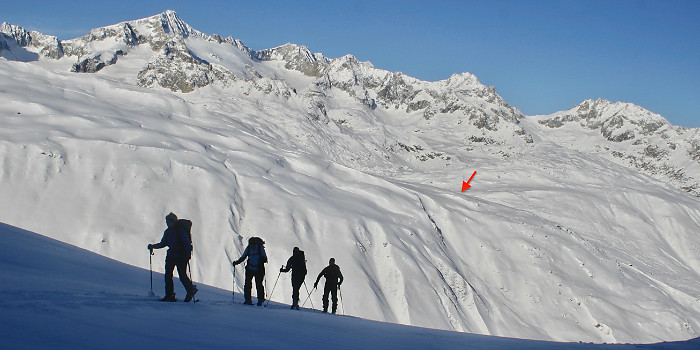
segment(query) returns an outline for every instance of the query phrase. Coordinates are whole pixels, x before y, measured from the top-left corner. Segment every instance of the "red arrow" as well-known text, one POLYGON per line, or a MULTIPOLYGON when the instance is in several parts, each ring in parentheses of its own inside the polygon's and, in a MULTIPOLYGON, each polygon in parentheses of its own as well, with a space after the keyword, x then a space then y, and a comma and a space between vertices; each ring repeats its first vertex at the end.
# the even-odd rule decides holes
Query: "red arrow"
POLYGON ((462 188, 462 192, 470 188, 472 186, 468 183, 473 179, 477 172, 478 171, 474 171, 474 172, 467 182, 464 182, 463 180, 462 188))

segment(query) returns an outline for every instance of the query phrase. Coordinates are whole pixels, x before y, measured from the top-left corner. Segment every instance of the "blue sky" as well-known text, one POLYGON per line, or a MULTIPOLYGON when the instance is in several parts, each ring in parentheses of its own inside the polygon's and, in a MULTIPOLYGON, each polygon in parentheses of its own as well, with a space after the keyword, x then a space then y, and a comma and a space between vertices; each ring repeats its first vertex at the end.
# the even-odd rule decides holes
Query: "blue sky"
POLYGON ((448 78, 452 73, 469 72, 475 74, 483 84, 492 85, 504 99, 528 115, 545 114, 567 109, 590 97, 634 103, 662 115, 675 125, 700 128, 700 1, 662 0, 585 0, 405 1, 142 1, 29 1, 0 4, 0 20, 66 39, 82 36, 93 28, 154 15, 169 9, 175 10, 190 25, 204 33, 236 37, 255 50, 274 47, 290 42, 306 46, 329 57, 352 54, 378 68, 401 72, 420 79, 434 81, 448 78))

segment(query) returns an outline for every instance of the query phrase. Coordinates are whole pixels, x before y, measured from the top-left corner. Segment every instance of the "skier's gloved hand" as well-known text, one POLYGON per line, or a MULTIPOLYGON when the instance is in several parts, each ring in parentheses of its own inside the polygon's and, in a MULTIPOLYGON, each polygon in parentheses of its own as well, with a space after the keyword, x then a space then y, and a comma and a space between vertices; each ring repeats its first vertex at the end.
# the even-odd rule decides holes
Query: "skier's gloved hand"
POLYGON ((284 269, 285 268, 280 268, 280 272, 285 272, 284 269))
POLYGON ((318 282, 315 282, 314 284, 314 288, 318 288, 317 287, 318 282))
POLYGON ((147 248, 149 249, 147 250, 153 250, 153 245, 152 244, 148 244, 147 248))

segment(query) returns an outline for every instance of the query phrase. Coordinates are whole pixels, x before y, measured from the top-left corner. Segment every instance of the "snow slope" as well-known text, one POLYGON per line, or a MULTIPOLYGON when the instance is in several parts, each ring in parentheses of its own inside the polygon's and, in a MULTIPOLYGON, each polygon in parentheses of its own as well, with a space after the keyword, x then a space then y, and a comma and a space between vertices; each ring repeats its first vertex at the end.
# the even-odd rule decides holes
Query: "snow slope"
MULTIPOLYGON (((45 58, 38 47, 14 47, 4 50, 0 62, 0 194, 0 221, 60 240, 137 267, 146 268, 145 246, 161 238, 164 216, 171 211, 194 222, 193 276, 199 283, 231 289, 230 261, 241 253, 249 236, 263 236, 270 256, 268 284, 296 245, 306 251, 310 283, 331 257, 335 257, 346 278, 343 290, 348 314, 369 319, 465 332, 557 341, 648 342, 694 339, 700 331, 700 236, 700 201, 681 189, 580 147, 563 147, 563 138, 550 138, 547 129, 523 116, 469 74, 430 84, 350 62, 324 82, 305 75, 320 59, 287 68, 289 62, 254 59, 240 46, 232 50, 234 42, 194 35, 173 38, 182 51, 140 45, 128 47, 128 54, 92 74, 71 72, 75 57, 45 58), (143 86, 139 78, 144 66, 161 67, 163 57, 190 62, 174 53, 193 53, 213 67, 192 63, 211 74, 217 57, 236 77, 192 89, 189 93, 155 84, 143 86), (460 183, 477 170, 471 189, 461 194, 460 183), (335 83, 363 78, 366 85, 348 87, 335 83), (429 100, 426 110, 411 110, 429 100), (368 105, 363 93, 376 102, 368 105)), ((269 299, 290 303, 291 286, 282 282, 269 299)), ((154 22, 142 19, 130 28, 153 28, 154 22)), ((170 38, 162 31, 153 31, 154 39, 170 38)), ((156 259, 154 269, 163 270, 163 259, 156 259)))
MULTIPOLYGON (((199 284, 200 303, 163 303, 150 296, 149 271, 124 264, 19 228, 0 223, 0 267, 3 272, 0 276, 0 333, 4 348, 13 349, 49 348, 54 349, 83 349, 166 348, 170 349, 201 348, 213 349, 239 347, 262 349, 305 349, 327 347, 342 349, 384 349, 389 348, 412 349, 440 348, 503 349, 633 349, 697 349, 700 339, 682 342, 641 345, 603 345, 522 340, 435 330, 369 321, 347 316, 323 314, 315 310, 291 311, 284 305, 271 303, 266 307, 247 306, 232 302, 232 298, 243 298, 239 293, 232 297, 231 292, 199 284)), ((162 289, 162 274, 154 273, 154 284, 157 289, 162 289)), ((176 290, 183 288, 176 280, 176 290)), ((162 259, 162 254, 157 254, 155 260, 162 259)))

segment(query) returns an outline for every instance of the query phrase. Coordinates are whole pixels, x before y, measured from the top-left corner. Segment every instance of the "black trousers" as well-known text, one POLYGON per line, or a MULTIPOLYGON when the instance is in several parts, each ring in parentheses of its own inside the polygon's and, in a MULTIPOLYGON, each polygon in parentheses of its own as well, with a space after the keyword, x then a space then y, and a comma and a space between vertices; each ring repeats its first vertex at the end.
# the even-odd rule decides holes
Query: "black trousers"
POLYGON ((263 282, 264 278, 265 272, 264 268, 259 268, 255 271, 251 270, 246 267, 245 272, 244 295, 246 301, 251 301, 252 293, 252 282, 253 278, 255 278, 257 297, 258 301, 265 300, 265 294, 263 282))
POLYGON ((296 274, 292 273, 291 284, 292 282, 292 295, 293 305, 298 305, 299 298, 299 292, 300 288, 304 282, 305 278, 305 274, 296 274))
POLYGON ((333 283, 326 283, 324 287, 324 292, 322 302, 323 300, 323 307, 324 311, 327 311, 329 303, 329 294, 331 294, 332 306, 332 312, 335 313, 337 309, 338 304, 337 289, 337 284, 333 283))
POLYGON ((166 295, 174 295, 174 291, 173 274, 175 268, 177 268, 179 278, 188 293, 192 288, 192 283, 187 274, 187 267, 189 259, 185 257, 166 256, 165 275, 165 291, 166 295))

